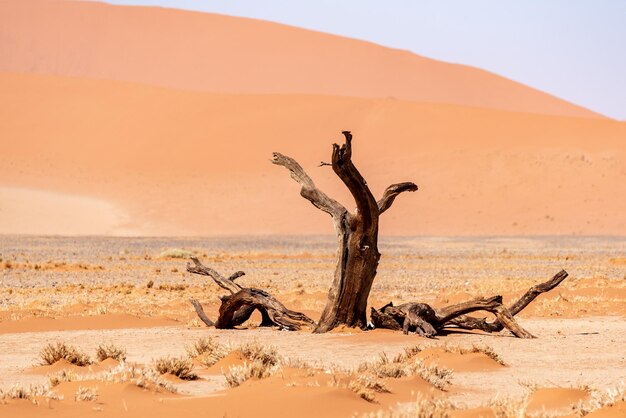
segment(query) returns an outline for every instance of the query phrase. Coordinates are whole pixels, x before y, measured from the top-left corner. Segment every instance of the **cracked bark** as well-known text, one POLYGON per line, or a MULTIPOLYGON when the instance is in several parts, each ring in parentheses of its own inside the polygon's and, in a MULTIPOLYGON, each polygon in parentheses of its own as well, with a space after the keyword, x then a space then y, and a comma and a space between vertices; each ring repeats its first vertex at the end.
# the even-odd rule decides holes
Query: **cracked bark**
POLYGON ((394 184, 388 187, 379 201, 375 199, 366 182, 352 161, 352 134, 348 131, 342 131, 345 141, 343 145, 333 144, 331 165, 334 172, 349 190, 356 204, 356 210, 353 214, 336 201, 317 188, 303 168, 293 158, 274 152, 272 162, 289 170, 293 179, 301 185, 300 194, 317 208, 331 215, 337 237, 338 247, 334 277, 328 295, 328 299, 314 332, 323 333, 341 325, 365 329, 367 325, 366 311, 368 299, 380 257, 378 249, 378 236, 379 216, 391 207, 395 199, 400 193, 417 190, 417 186, 410 182, 394 184))

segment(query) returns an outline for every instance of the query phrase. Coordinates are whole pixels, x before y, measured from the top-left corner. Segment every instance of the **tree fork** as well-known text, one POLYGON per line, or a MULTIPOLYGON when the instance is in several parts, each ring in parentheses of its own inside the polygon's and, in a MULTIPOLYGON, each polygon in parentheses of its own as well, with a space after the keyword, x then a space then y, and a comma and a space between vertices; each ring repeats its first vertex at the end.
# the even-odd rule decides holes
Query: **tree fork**
POLYGON ((340 325, 365 329, 367 325, 366 309, 369 295, 380 257, 378 250, 378 236, 379 216, 391 207, 396 197, 401 193, 418 189, 414 183, 408 182, 395 184, 388 187, 380 200, 376 201, 365 180, 352 162, 352 134, 348 131, 342 131, 345 141, 343 145, 333 144, 331 163, 334 172, 349 190, 356 204, 356 211, 352 214, 342 205, 317 188, 312 180, 300 165, 293 159, 277 152, 273 153, 272 163, 282 166, 289 170, 293 179, 301 185, 300 194, 317 208, 331 215, 337 237, 338 245, 336 266, 333 281, 328 294, 328 299, 314 332, 321 333, 326 332, 340 325))

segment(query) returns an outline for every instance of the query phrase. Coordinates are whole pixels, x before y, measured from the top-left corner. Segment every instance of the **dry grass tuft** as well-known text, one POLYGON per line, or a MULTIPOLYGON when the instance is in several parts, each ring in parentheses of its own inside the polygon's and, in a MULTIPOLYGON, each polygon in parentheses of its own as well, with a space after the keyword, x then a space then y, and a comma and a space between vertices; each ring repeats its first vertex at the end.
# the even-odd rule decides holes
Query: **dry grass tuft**
POLYGON ((390 410, 382 410, 362 416, 365 418, 446 418, 450 417, 452 411, 456 409, 447 399, 434 399, 419 395, 413 405, 408 405, 404 408, 400 410, 388 411, 390 410))
POLYGON ((452 371, 435 365, 429 366, 419 359, 413 358, 419 351, 413 348, 407 351, 403 354, 397 356, 391 361, 385 353, 381 353, 379 361, 372 363, 365 363, 359 366, 357 370, 360 374, 369 373, 381 378, 399 378, 407 376, 419 376, 435 387, 441 390, 445 390, 450 383, 452 371))
POLYGON ((7 390, 0 389, 0 399, 4 400, 9 399, 24 399, 31 400, 35 397, 44 396, 48 396, 49 392, 48 388, 44 386, 40 385, 32 385, 27 388, 20 386, 16 385, 7 390))
POLYGON ((170 248, 172 249, 167 249, 162 252, 159 256, 160 258, 164 258, 183 259, 189 258, 195 254, 191 251, 187 250, 178 248, 170 248))
POLYGON ((241 346, 239 349, 245 357, 254 362, 259 362, 266 366, 270 367, 279 365, 281 359, 277 352, 276 348, 272 346, 265 346, 257 342, 247 343, 241 346))
POLYGON ((461 354, 476 353, 480 353, 484 354, 490 358, 503 366, 507 366, 506 362, 497 354, 493 348, 487 345, 477 345, 475 344, 470 347, 450 346, 445 346, 444 348, 446 352, 453 353, 461 354))
POLYGON ((122 348, 117 347, 112 344, 100 344, 96 351, 96 357, 99 361, 103 361, 110 358, 119 362, 122 362, 126 360, 126 350, 122 348))
POLYGON ((177 391, 176 387, 171 383, 165 379, 157 372, 153 369, 133 366, 129 366, 123 363, 114 369, 107 372, 102 376, 103 380, 121 383, 130 382, 143 389, 155 389, 162 388, 175 394, 177 391))
POLYGON ((229 387, 237 387, 250 378, 262 379, 270 376, 277 372, 280 368, 282 361, 275 348, 271 346, 263 346, 257 342, 244 344, 239 349, 242 353, 250 362, 243 365, 230 367, 226 372, 223 372, 229 387))
POLYGON ((195 359, 205 366, 208 367, 212 366, 218 361, 227 355, 228 351, 227 347, 219 343, 210 337, 198 339, 194 344, 186 349, 189 357, 195 359))
POLYGON ((58 386, 60 383, 72 381, 79 380, 79 376, 71 370, 65 370, 65 369, 60 372, 54 375, 49 376, 49 382, 52 387, 58 386))
POLYGON ((62 343, 58 342, 55 344, 49 343, 40 351, 41 365, 51 365, 62 359, 64 359, 70 363, 79 366, 86 366, 93 363, 87 354, 78 351, 75 347, 62 343))
POLYGON ((495 398, 489 403, 489 407, 497 418, 525 418, 527 414, 526 414, 528 399, 525 397, 521 399, 501 398, 495 398))
POLYGON ((622 382, 616 387, 608 389, 604 391, 591 391, 591 397, 588 401, 583 401, 574 407, 574 411, 577 416, 582 417, 602 408, 615 406, 614 405, 619 402, 626 402, 626 383, 622 382))
POLYGON ((190 359, 184 358, 167 357, 158 359, 155 363, 155 370, 161 374, 172 374, 184 380, 194 380, 199 377, 193 372, 193 364, 190 359))
POLYGON ((348 388, 365 400, 369 402, 375 402, 375 393, 390 393, 390 391, 383 380, 374 376, 369 375, 365 375, 352 380, 348 383, 348 388))
POLYGON ((248 380, 252 378, 262 379, 273 375, 277 370, 277 366, 273 366, 257 361, 250 363, 244 363, 243 365, 230 367, 227 371, 223 373, 229 387, 236 387, 248 380))
POLYGON ((97 389, 93 388, 90 388, 79 386, 76 393, 74 397, 76 401, 92 401, 96 399, 97 397, 97 389))

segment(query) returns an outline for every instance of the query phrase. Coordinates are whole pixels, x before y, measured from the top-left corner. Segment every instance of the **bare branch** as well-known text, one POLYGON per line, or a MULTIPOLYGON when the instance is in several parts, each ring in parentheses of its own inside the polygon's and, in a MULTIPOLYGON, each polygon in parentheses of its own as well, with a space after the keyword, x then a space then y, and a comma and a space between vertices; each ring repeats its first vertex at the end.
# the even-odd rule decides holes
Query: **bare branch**
POLYGON ((352 134, 348 131, 342 131, 346 142, 342 145, 333 144, 332 166, 334 171, 347 187, 355 200, 357 208, 358 214, 362 219, 366 228, 378 217, 378 205, 369 188, 365 180, 352 162, 351 157, 352 147, 351 149, 352 134))
POLYGON ((272 163, 287 168, 290 172, 293 179, 301 185, 301 196, 310 201, 316 207, 329 214, 334 217, 339 217, 347 211, 340 203, 326 195, 325 193, 318 189, 312 180, 296 160, 283 155, 277 152, 273 153, 272 163))
MULTIPOLYGON (((541 294, 553 289, 561 283, 569 275, 565 270, 561 270, 549 280, 545 282, 532 287, 518 300, 511 305, 508 310, 512 316, 516 315, 541 294)), ((450 321, 449 323, 465 329, 476 329, 488 332, 499 332, 504 328, 504 324, 500 320, 500 318, 490 322, 485 318, 477 318, 463 315, 450 321)))
POLYGON ((332 166, 332 164, 330 163, 326 163, 328 162, 321 161, 318 167, 328 166, 332 166))
POLYGON ((395 199, 400 193, 407 192, 414 192, 418 190, 418 186, 411 182, 404 182, 402 183, 394 184, 388 187, 383 194, 382 198, 377 202, 379 209, 379 213, 381 214, 391 207, 395 199))
POLYGON ((214 326, 215 324, 205 313, 203 308, 199 301, 198 301, 194 299, 190 299, 190 301, 194 307, 197 314, 200 319, 209 327, 214 326))
POLYGON ((203 275, 211 277, 218 285, 233 294, 241 290, 243 288, 232 280, 224 277, 214 270, 210 268, 205 266, 195 257, 191 257, 192 262, 193 261, 194 265, 187 263, 187 271, 191 273, 203 275))
POLYGON ((241 271, 238 271, 229 276, 228 280, 233 281, 233 282, 240 277, 245 275, 245 272, 241 271))

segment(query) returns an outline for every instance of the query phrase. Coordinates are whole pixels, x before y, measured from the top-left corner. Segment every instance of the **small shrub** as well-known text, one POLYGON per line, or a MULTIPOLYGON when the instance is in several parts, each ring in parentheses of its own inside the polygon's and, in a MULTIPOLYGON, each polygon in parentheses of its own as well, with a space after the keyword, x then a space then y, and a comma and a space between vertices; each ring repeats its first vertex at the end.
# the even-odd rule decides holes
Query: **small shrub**
POLYGON ((389 393, 390 391, 383 380, 367 375, 356 378, 350 381, 347 387, 368 402, 375 402, 375 393, 389 393))
POLYGON ((454 346, 455 347, 447 346, 445 347, 445 351, 452 353, 464 354, 471 353, 481 353, 485 355, 503 366, 507 366, 506 362, 502 359, 498 353, 491 347, 486 345, 478 345, 474 344, 469 348, 454 346))
POLYGON ((169 357, 156 360, 155 367, 156 371, 163 375, 168 373, 176 376, 184 380, 194 380, 199 377, 193 372, 193 364, 190 359, 169 357))
POLYGON ((244 344, 239 348, 242 353, 250 362, 243 365, 230 367, 227 371, 223 373, 227 381, 228 386, 233 387, 238 386, 250 378, 256 378, 260 379, 268 377, 274 374, 280 367, 281 360, 275 348, 271 346, 267 347, 262 345, 257 342, 244 344))
POLYGON ((227 348, 220 344, 210 337, 198 339, 193 345, 187 348, 187 353, 190 358, 194 358, 201 362, 204 366, 209 367, 214 365, 218 361, 227 355, 227 348))
POLYGON ((167 249, 162 252, 159 256, 161 258, 167 258, 182 259, 189 258, 194 255, 194 253, 190 251, 182 249, 174 248, 170 248, 172 249, 167 249))
POLYGON ((55 344, 49 343, 40 351, 41 365, 51 365, 62 359, 64 359, 70 363, 79 366, 86 366, 92 364, 92 362, 88 355, 79 351, 75 347, 58 342, 55 344))
POLYGON ((271 346, 266 346, 262 345, 257 342, 247 343, 240 347, 240 350, 245 357, 254 362, 259 362, 267 366, 275 366, 279 364, 281 360, 279 356, 275 347, 271 346))
POLYGON ((89 388, 81 386, 79 386, 75 395, 75 400, 78 401, 92 401, 96 399, 97 397, 97 389, 93 388, 89 388))
POLYGON ((177 392, 176 387, 171 383, 165 379, 156 371, 150 368, 130 366, 125 363, 122 363, 117 367, 104 373, 101 378, 105 381, 111 381, 124 383, 128 382, 132 383, 141 388, 146 389, 157 389, 162 388, 170 392, 175 393, 177 392))
POLYGON ((54 375, 49 376, 49 382, 52 387, 58 386, 60 383, 78 380, 79 377, 73 372, 65 369, 60 372, 54 375))
POLYGON ((270 376, 276 372, 276 366, 271 366, 260 361, 255 361, 251 363, 245 363, 239 366, 232 366, 225 372, 222 373, 226 379, 228 386, 232 387, 236 387, 248 380, 252 378, 262 379, 270 376))
POLYGON ((362 374, 370 373, 380 378, 399 378, 407 376, 419 376, 440 390, 445 390, 450 383, 450 378, 452 374, 451 370, 433 365, 434 366, 426 366, 422 360, 412 358, 419 352, 414 349, 408 351, 395 357, 393 360, 390 360, 385 353, 381 353, 379 361, 372 363, 365 363, 359 366, 357 371, 362 374))
POLYGON ((28 399, 30 400, 38 396, 44 396, 48 394, 48 390, 46 387, 39 385, 32 385, 26 388, 16 385, 9 389, 5 391, 5 390, 0 389, 0 399, 28 399))
POLYGON ((97 349, 96 353, 96 357, 99 361, 103 361, 109 358, 117 361, 122 362, 126 360, 126 350, 115 346, 112 344, 100 344, 97 349))

